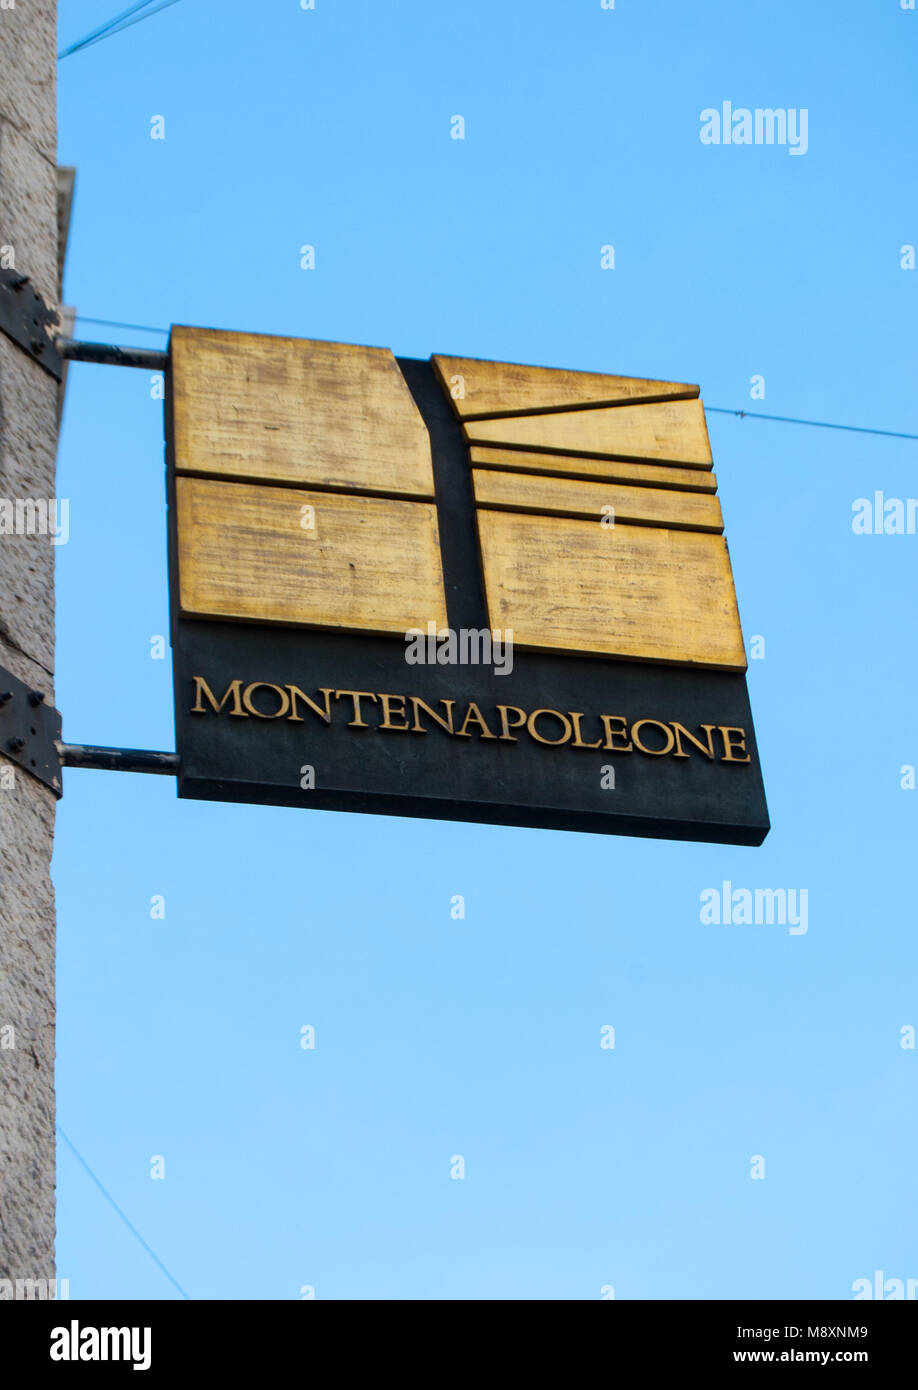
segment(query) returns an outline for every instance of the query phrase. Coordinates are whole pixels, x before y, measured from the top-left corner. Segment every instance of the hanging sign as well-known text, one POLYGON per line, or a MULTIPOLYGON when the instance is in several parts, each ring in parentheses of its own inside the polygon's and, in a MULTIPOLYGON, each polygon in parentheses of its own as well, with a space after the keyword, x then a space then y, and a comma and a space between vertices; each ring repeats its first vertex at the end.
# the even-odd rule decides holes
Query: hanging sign
POLYGON ((427 361, 398 358, 385 349, 175 326, 171 333, 166 416, 172 627, 179 796, 745 844, 761 844, 769 822, 745 681, 746 658, 702 403, 693 385, 440 356, 427 361))

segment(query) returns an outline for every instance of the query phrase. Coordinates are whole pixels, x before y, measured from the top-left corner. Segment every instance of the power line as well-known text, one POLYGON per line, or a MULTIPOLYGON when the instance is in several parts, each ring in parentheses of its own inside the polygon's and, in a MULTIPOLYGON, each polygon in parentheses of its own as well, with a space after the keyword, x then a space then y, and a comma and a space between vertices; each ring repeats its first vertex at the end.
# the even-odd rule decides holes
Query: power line
POLYGON ((59 60, 71 55, 126 29, 178 2, 178 0, 164 0, 153 8, 147 8, 153 0, 141 0, 136 4, 122 12, 58 53, 59 60))
MULTIPOLYGON (((704 405, 705 412, 728 414, 742 419, 750 418, 810 427, 830 429, 918 441, 918 434, 851 425, 792 417, 786 417, 741 409, 733 409, 704 405)), ((80 314, 76 316, 78 321, 97 325, 168 336, 170 329, 91 318, 80 314)))
POLYGON ((115 321, 93 318, 78 313, 75 317, 76 321, 95 325, 168 336, 170 330, 163 328, 159 328, 115 321))
POLYGON ((899 432, 868 427, 861 427, 829 422, 809 420, 792 417, 783 417, 764 413, 705 406, 706 412, 730 414, 742 418, 753 418, 805 426, 815 427, 914 440, 918 439, 918 434, 899 432))
POLYGON ((178 1283, 126 1215, 58 1124, 55 1129, 70 1149, 80 1164, 111 1205, 128 1228, 185 1300, 191 1301, 189 1296, 178 1283))

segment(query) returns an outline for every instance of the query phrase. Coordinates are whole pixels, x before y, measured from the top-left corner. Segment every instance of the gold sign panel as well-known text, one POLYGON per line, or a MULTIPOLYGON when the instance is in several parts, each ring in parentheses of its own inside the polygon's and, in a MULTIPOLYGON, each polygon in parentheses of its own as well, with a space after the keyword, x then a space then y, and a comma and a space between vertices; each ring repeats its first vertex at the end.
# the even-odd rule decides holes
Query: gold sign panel
POLYGON ((527 452, 515 449, 473 446, 468 449, 472 466, 527 473, 602 479, 618 482, 712 493, 718 491, 715 473, 669 465, 656 465, 551 453, 527 452))
POLYGON ((358 632, 403 634, 410 627, 425 627, 430 619, 445 627, 446 610, 441 572, 436 508, 432 504, 235 483, 181 476, 176 478, 176 493, 180 613, 186 617, 206 617, 337 628, 358 632))
POLYGON ((703 407, 696 386, 438 356, 433 360, 468 444, 489 623, 494 628, 511 629, 518 647, 743 671, 746 661, 703 407))
POLYGON ((176 326, 170 340, 175 465, 179 471, 218 477, 343 489, 432 500, 434 491, 429 435, 392 354, 388 349, 176 326))
POLYGON ((617 524, 609 529, 598 522, 479 509, 478 515, 489 616, 493 626, 512 629, 517 646, 745 671, 746 663, 726 543, 721 536, 699 532, 617 524))
POLYGON ((399 633, 432 620, 445 625, 446 614, 429 433, 392 354, 386 349, 176 326, 170 339, 179 607, 182 616, 315 626, 365 633, 399 633))
POLYGON ((470 443, 503 445, 522 448, 639 461, 657 461, 697 468, 711 468, 712 462, 702 403, 697 400, 631 405, 471 421, 463 427, 470 443))
POLYGON ((387 349, 178 327, 171 336, 172 446, 180 615, 382 634, 449 627, 446 593, 476 589, 476 542, 486 605, 478 621, 512 633, 518 647, 742 671, 746 662, 702 402, 689 384, 437 356, 432 367, 399 363, 387 349), (434 460, 427 425, 415 399, 418 369, 425 371, 442 413, 442 389, 455 417, 452 463, 434 460), (448 531, 451 554, 463 553, 463 570, 444 577, 442 542, 448 531))
POLYGON ((472 472, 475 498, 479 507, 574 517, 591 521, 619 522, 721 533, 723 526, 720 504, 716 497, 702 493, 627 486, 600 481, 587 481, 477 469, 472 472))
POLYGON ((446 392, 452 398, 458 418, 469 420, 482 416, 539 413, 551 410, 625 403, 638 400, 647 402, 693 398, 699 395, 698 385, 633 378, 439 355, 432 360, 446 392))

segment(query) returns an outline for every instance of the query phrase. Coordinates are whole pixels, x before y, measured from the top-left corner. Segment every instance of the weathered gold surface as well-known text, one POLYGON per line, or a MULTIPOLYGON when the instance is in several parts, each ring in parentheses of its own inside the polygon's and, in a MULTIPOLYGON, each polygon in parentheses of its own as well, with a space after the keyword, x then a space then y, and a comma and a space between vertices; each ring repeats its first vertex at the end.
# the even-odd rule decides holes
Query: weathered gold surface
POLYGON ((641 400, 646 401, 684 399, 699 396, 699 387, 690 384, 523 365, 436 354, 431 359, 458 416, 465 421, 485 414, 508 415, 537 413, 555 409, 641 400))
POLYGON ((713 472, 673 465, 659 465, 580 457, 572 455, 542 453, 473 445, 468 449, 472 465, 490 469, 546 475, 557 475, 594 479, 605 479, 613 482, 712 493, 717 492, 717 479, 713 472))
POLYGON ((387 349, 177 326, 173 328, 170 343, 171 387, 173 401, 175 470, 243 480, 355 489, 367 492, 430 499, 435 495, 427 430, 391 352, 387 349))
MULTIPOLYGON (((352 632, 393 633, 447 623, 429 436, 392 354, 383 349, 181 327, 173 329, 170 350, 180 609, 184 616, 336 628, 352 632)), ((513 633, 519 646, 738 670, 746 663, 704 415, 696 386, 437 356, 432 361, 462 423, 469 450, 490 625, 513 633)))
POLYGON ((338 628, 365 633, 399 633, 431 622, 447 625, 435 505, 178 476, 176 488, 180 607, 183 615, 338 628))
POLYGON ((599 457, 611 456, 634 461, 667 462, 700 469, 711 469, 712 462, 702 403, 699 399, 655 404, 641 404, 466 422, 463 428, 468 442, 476 444, 507 445, 536 450, 548 450, 599 457))
POLYGON ((718 498, 703 493, 625 486, 603 481, 584 481, 479 469, 472 469, 473 486, 476 504, 497 509, 574 517, 598 521, 602 515, 613 516, 616 522, 721 533, 724 529, 718 498))
POLYGON ((743 671, 746 662, 727 548, 722 536, 696 532, 593 522, 479 509, 478 518, 490 626, 513 631, 515 643, 520 646, 743 671))

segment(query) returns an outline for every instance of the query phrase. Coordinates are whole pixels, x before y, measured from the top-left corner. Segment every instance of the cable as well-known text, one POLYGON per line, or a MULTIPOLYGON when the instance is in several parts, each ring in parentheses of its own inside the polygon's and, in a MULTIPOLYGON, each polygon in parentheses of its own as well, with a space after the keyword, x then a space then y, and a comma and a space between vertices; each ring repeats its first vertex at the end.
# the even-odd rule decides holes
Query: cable
POLYGON ((98 326, 105 326, 168 336, 170 330, 166 329, 94 318, 77 314, 75 320, 84 323, 92 324, 98 326))
MULTIPOLYGON (((918 440, 918 434, 805 419, 773 415, 760 412, 724 408, 705 405, 705 412, 727 414, 742 418, 751 418, 811 427, 815 427, 868 434, 878 436, 914 440, 918 440)), ((116 327, 168 336, 170 329, 96 319, 78 314, 76 320, 102 326, 116 327)))
POLYGON ((146 8, 151 4, 151 0, 139 0, 139 2, 114 17, 96 29, 58 53, 59 60, 84 49, 149 17, 178 2, 178 0, 164 0, 152 9, 146 8), (145 13, 137 14, 141 10, 145 10, 145 13))
POLYGON ((114 17, 65 49, 58 53, 59 60, 103 37, 117 24, 150 5, 153 0, 139 0, 139 2, 120 14, 114 17))
POLYGON ((707 412, 730 414, 742 418, 748 417, 785 423, 862 433, 882 436, 914 440, 918 439, 918 434, 914 434, 866 427, 861 427, 828 422, 808 420, 747 411, 705 406, 707 412))
POLYGON ((158 1266, 185 1300, 191 1301, 189 1296, 179 1284, 141 1235, 83 1158, 58 1123, 56 1127, 58 1133, 65 1142, 89 1176, 115 1210, 122 1220, 158 1266))

